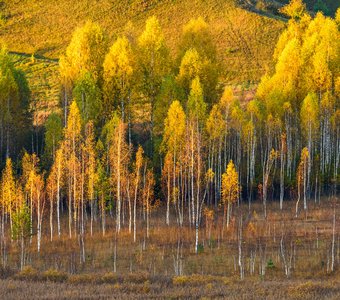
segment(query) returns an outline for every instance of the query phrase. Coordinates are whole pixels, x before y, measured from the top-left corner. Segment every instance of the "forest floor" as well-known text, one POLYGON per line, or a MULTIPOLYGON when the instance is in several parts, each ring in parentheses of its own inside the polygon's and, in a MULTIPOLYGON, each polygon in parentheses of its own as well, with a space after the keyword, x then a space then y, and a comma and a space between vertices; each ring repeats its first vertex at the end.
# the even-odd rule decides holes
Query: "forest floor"
POLYGON ((335 300, 340 298, 340 278, 336 281, 324 280, 310 280, 306 281, 298 280, 275 281, 248 280, 241 281, 236 279, 223 282, 216 282, 207 280, 204 282, 193 282, 182 284, 175 284, 171 279, 157 278, 138 283, 133 282, 111 283, 94 284, 90 283, 48 282, 32 281, 0 280, 0 298, 3 299, 113 299, 277 299, 331 299, 335 300))
POLYGON ((0 267, 0 299, 25 299, 53 298, 57 299, 100 298, 132 299, 136 298, 173 299, 221 298, 236 299, 340 299, 340 208, 335 198, 323 198, 320 203, 308 202, 308 210, 304 212, 301 203, 299 215, 295 218, 295 201, 284 201, 284 209, 280 211, 278 202, 269 202, 266 220, 263 216, 263 208, 260 202, 255 202, 249 211, 246 203, 233 208, 230 226, 223 229, 223 207, 218 207, 214 212, 214 219, 210 222, 204 215, 199 233, 199 252, 195 253, 194 244, 195 230, 185 223, 182 228, 177 225, 174 211, 172 211, 170 227, 165 225, 165 211, 162 206, 151 214, 150 237, 146 238, 146 226, 142 211, 138 212, 137 239, 133 243, 133 236, 128 229, 128 215, 124 214, 124 226, 119 236, 114 234, 115 224, 108 211, 107 219, 106 234, 102 235, 99 215, 94 225, 94 233, 91 237, 88 222, 84 241, 85 263, 81 262, 82 250, 79 235, 74 234, 69 238, 67 216, 62 219, 62 235, 50 241, 50 233, 47 219, 43 224, 44 231, 40 255, 36 251, 36 240, 34 236, 27 250, 26 267, 20 272, 18 245, 14 242, 7 241, 7 267, 0 267), (240 279, 240 256, 245 279, 240 279), (288 277, 285 271, 287 267, 290 271, 288 277))

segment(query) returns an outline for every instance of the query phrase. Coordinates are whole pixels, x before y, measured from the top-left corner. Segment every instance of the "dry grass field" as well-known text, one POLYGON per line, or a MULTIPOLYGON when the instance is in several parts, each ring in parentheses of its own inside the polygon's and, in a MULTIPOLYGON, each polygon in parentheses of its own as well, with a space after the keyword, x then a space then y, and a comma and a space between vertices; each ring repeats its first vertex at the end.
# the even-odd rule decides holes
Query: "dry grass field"
POLYGON ((149 278, 142 282, 135 282, 128 277, 117 281, 98 283, 74 283, 70 280, 66 282, 40 281, 21 281, 9 279, 4 280, 0 280, 0 295, 1 299, 236 299, 320 299, 335 300, 340 298, 340 280, 334 280, 327 278, 320 280, 310 280, 306 281, 300 280, 274 281, 249 280, 241 281, 234 279, 206 279, 202 282, 198 281, 193 281, 187 284, 174 284, 170 278, 154 277, 149 278))
MULTIPOLYGON (((169 227, 164 224, 164 212, 162 208, 154 211, 152 216, 150 238, 146 238, 145 225, 140 214, 139 218, 137 242, 133 244, 133 236, 128 232, 127 223, 119 236, 112 235, 114 225, 109 216, 107 234, 103 237, 100 230, 100 224, 96 223, 93 237, 87 232, 85 242, 86 263, 81 263, 79 236, 69 239, 65 219, 62 237, 50 242, 48 224, 44 224, 44 236, 41 254, 35 253, 36 242, 34 237, 27 257, 27 266, 19 272, 17 246, 14 242, 8 246, 8 267, 1 270, 0 299, 10 299, 27 298, 34 294, 34 298, 76 299, 80 298, 173 299, 221 298, 238 299, 338 299, 340 295, 340 229, 337 215, 334 231, 334 272, 331 271, 333 230, 333 199, 323 199, 321 204, 309 203, 309 209, 305 214, 302 210, 298 218, 294 217, 295 202, 285 202, 285 208, 281 213, 276 202, 270 204, 267 220, 263 219, 261 203, 254 203, 249 215, 246 205, 234 209, 231 226, 223 232, 221 226, 221 212, 216 210, 214 222, 203 221, 200 230, 200 251, 196 255, 194 251, 194 230, 187 225, 179 229, 174 219, 169 227), (240 280, 239 253, 239 221, 241 214, 243 220, 241 250, 241 258, 244 271, 244 279, 240 280), (286 264, 290 266, 290 275, 286 276, 285 270, 286 264), (284 262, 283 253, 289 262, 284 262)), ((337 206, 336 214, 340 214, 337 206)))

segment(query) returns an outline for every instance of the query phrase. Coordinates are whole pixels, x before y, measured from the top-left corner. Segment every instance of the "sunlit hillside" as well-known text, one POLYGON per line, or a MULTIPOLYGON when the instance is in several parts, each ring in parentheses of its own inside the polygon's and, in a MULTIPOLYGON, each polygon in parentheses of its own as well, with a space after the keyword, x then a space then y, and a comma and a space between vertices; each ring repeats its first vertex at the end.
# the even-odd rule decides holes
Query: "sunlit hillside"
POLYGON ((273 46, 284 26, 284 21, 255 13, 239 7, 231 0, 224 1, 220 0, 186 0, 182 1, 158 0, 111 1, 107 0, 91 1, 82 0, 75 2, 70 0, 52 1, 45 0, 39 1, 25 0, 20 2, 10 1, 3 1, 1 5, 0 38, 11 51, 28 54, 22 57, 17 56, 13 58, 23 70, 28 71, 28 77, 33 95, 33 99, 38 103, 35 109, 36 122, 40 123, 50 108, 55 107, 58 97, 58 81, 57 62, 48 59, 58 59, 64 52, 71 38, 73 31, 87 20, 91 20, 100 24, 106 31, 112 43, 116 37, 125 32, 132 30, 135 36, 139 35, 143 28, 146 19, 150 16, 154 15, 158 17, 165 34, 168 46, 175 53, 183 25, 193 18, 201 16, 209 23, 223 69, 222 81, 234 84, 243 84, 252 81, 258 81, 270 65, 273 51, 273 46), (128 20, 132 21, 132 28, 127 29, 128 20), (35 60, 31 60, 32 54, 37 56, 35 60), (47 86, 49 91, 42 90, 47 86))

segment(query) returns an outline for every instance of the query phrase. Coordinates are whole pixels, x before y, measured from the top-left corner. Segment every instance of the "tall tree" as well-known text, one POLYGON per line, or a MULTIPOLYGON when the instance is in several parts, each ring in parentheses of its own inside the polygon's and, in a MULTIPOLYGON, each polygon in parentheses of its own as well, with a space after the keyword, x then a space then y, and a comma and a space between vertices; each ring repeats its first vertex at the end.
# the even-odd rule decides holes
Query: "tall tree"
POLYGON ((267 198, 269 182, 272 169, 274 163, 278 155, 278 152, 273 149, 271 149, 270 153, 267 157, 264 164, 263 169, 263 177, 262 192, 264 211, 264 215, 266 219, 267 216, 267 198))
MULTIPOLYGON (((208 162, 209 166, 212 170, 218 176, 213 176, 213 180, 215 180, 214 203, 216 207, 217 205, 219 192, 221 189, 221 180, 218 178, 221 176, 223 163, 222 160, 222 145, 223 139, 225 132, 225 121, 221 111, 221 107, 216 103, 212 108, 206 123, 206 128, 209 138, 209 155, 208 162)), ((208 198, 208 202, 213 200, 208 198)))
POLYGON ((97 156, 95 144, 94 125, 91 120, 86 126, 85 131, 85 143, 84 148, 85 160, 86 184, 87 198, 90 204, 90 215, 91 213, 90 229, 91 237, 93 233, 93 228, 94 210, 96 205, 95 200, 96 199, 95 194, 95 190, 98 180, 98 173, 96 172, 97 166, 97 156))
POLYGON ((0 163, 6 157, 17 154, 25 143, 30 127, 30 120, 29 107, 30 93, 27 82, 23 73, 19 70, 15 68, 10 56, 7 52, 6 48, 0 48, 0 130, 0 163))
POLYGON ((314 155, 314 150, 316 138, 318 137, 319 131, 319 105, 317 97, 315 93, 309 93, 303 101, 300 112, 301 123, 301 127, 306 141, 309 154, 310 162, 308 165, 307 182, 307 194, 309 198, 310 192, 310 185, 312 164, 314 155))
POLYGON ((26 152, 25 152, 23 157, 22 160, 22 179, 21 177, 23 187, 26 194, 26 197, 28 200, 30 211, 30 220, 32 225, 31 230, 31 237, 30 241, 31 241, 33 233, 33 216, 35 201, 35 180, 38 173, 39 172, 38 167, 39 161, 40 161, 38 156, 34 153, 31 155, 26 152))
POLYGON ((121 229, 122 200, 122 194, 124 191, 122 184, 124 180, 123 176, 127 176, 127 168, 130 157, 130 151, 128 146, 126 142, 126 125, 121 118, 114 114, 110 121, 106 124, 104 128, 104 132, 106 136, 106 143, 108 146, 108 154, 110 165, 111 178, 111 183, 112 187, 115 192, 116 196, 116 232, 119 233, 121 229))
POLYGON ((176 174, 177 162, 181 157, 181 152, 183 148, 184 142, 186 122, 186 117, 180 102, 176 100, 171 104, 166 118, 164 122, 164 132, 162 144, 162 150, 166 153, 169 158, 172 157, 172 169, 169 165, 168 171, 169 181, 171 176, 172 183, 168 182, 168 186, 172 185, 172 192, 168 189, 167 201, 166 220, 166 224, 169 225, 170 211, 170 199, 172 198, 175 204, 177 199, 176 191, 178 191, 177 181, 176 174))
POLYGON ((88 76, 87 81, 83 82, 83 85, 89 82, 91 87, 93 84, 101 86, 100 85, 102 78, 103 63, 107 49, 107 40, 106 36, 99 25, 90 21, 87 21, 84 26, 76 29, 72 36, 71 42, 67 48, 65 55, 60 58, 60 73, 62 81, 64 93, 63 98, 64 118, 66 122, 70 100, 76 81, 83 80, 88 76))
POLYGON ((77 207, 79 203, 80 195, 78 194, 79 186, 79 181, 81 153, 82 134, 81 133, 81 118, 79 109, 77 104, 74 100, 70 107, 70 111, 67 122, 67 126, 64 131, 63 151, 66 164, 67 182, 68 207, 69 219, 69 236, 72 237, 72 210, 73 210, 75 222, 77 218, 77 207))
POLYGON ((223 229, 224 231, 224 227, 226 216, 226 210, 227 212, 227 228, 229 227, 230 217, 230 206, 238 200, 240 189, 238 178, 238 174, 235 168, 235 166, 232 160, 228 163, 228 164, 227 168, 225 172, 222 176, 222 186, 221 190, 222 196, 222 201, 224 205, 223 229))
POLYGON ((309 152, 307 147, 306 147, 302 149, 300 161, 297 172, 297 180, 298 196, 296 204, 296 218, 298 214, 298 210, 299 202, 301 198, 301 188, 303 189, 303 193, 304 209, 305 211, 307 208, 307 185, 308 167, 310 159, 309 152))
POLYGON ((135 68, 135 60, 129 40, 125 37, 119 37, 111 47, 108 54, 106 55, 103 67, 104 69, 104 92, 106 109, 106 113, 111 113, 113 109, 119 107, 124 122, 128 122, 129 132, 130 134, 131 120, 131 105, 130 107, 132 85, 135 68))
POLYGON ((188 113, 187 130, 188 151, 190 159, 189 165, 190 167, 190 186, 189 201, 191 205, 192 222, 195 227, 195 250, 198 254, 198 248, 199 228, 200 220, 204 198, 202 194, 202 185, 203 177, 202 175, 204 166, 203 153, 203 131, 206 118, 206 104, 204 101, 204 95, 202 86, 198 77, 196 77, 192 82, 187 104, 188 113))
POLYGON ((4 238, 5 230, 4 232, 5 224, 5 215, 7 214, 9 215, 11 231, 12 231, 12 213, 14 209, 15 203, 16 185, 15 178, 13 172, 12 160, 9 158, 7 158, 5 167, 2 173, 1 182, 1 186, 2 214, 1 218, 2 238, 4 238))
POLYGON ((152 203, 154 195, 154 188, 155 184, 154 173, 151 169, 147 169, 146 173, 143 190, 143 205, 146 215, 146 234, 147 238, 149 238, 150 226, 150 216, 152 208, 152 203))
MULTIPOLYGON (((29 209, 25 203, 26 202, 22 201, 21 205, 17 208, 13 214, 13 225, 12 238, 20 243, 20 269, 22 270, 25 264, 25 250, 27 247, 27 242, 30 236, 30 231, 31 225, 30 220, 29 209)), ((18 195, 19 197, 21 191, 21 197, 23 192, 18 189, 18 195)))
POLYGON ((45 188, 45 184, 43 176, 45 175, 37 173, 36 174, 35 170, 32 170, 30 175, 30 179, 33 183, 33 203, 35 207, 36 214, 37 238, 37 249, 38 253, 40 252, 41 244, 42 229, 43 215, 45 203, 45 194, 44 196, 45 188))
POLYGON ((63 134, 63 127, 62 120, 59 114, 55 113, 51 113, 53 114, 50 114, 45 123, 45 146, 44 153, 47 161, 48 160, 52 159, 54 161, 56 152, 59 146, 59 142, 62 140, 63 134))
POLYGON ((195 48, 202 57, 205 57, 215 62, 216 60, 216 47, 213 41, 212 34, 209 26, 201 16, 196 19, 191 19, 188 23, 184 25, 183 29, 180 43, 179 47, 180 51, 180 57, 183 57, 184 53, 191 48, 195 48))
POLYGON ((95 76, 91 72, 87 72, 83 74, 75 81, 75 85, 73 91, 73 96, 78 105, 81 113, 82 119, 86 122, 91 120, 97 123, 101 120, 101 116, 103 107, 102 100, 102 95, 100 87, 98 82, 95 76))
MULTIPOLYGON (((205 93, 206 102, 210 104, 213 103, 216 97, 216 88, 219 72, 220 70, 217 62, 216 47, 214 43, 211 31, 208 24, 204 20, 202 17, 195 19, 191 19, 188 23, 184 25, 179 47, 178 64, 180 64, 180 77, 183 77, 184 69, 187 68, 200 68, 200 70, 195 70, 196 74, 192 74, 189 82, 184 87, 188 94, 190 87, 190 81, 199 74, 205 93), (199 60, 199 65, 195 65, 195 60, 199 60)), ((191 71, 187 69, 187 71, 192 72, 192 69, 191 71)))
POLYGON ((161 85, 163 76, 166 74, 169 64, 168 59, 168 50, 166 46, 164 36, 158 20, 154 15, 153 17, 148 18, 146 22, 145 29, 138 39, 138 63, 140 75, 139 77, 141 81, 140 84, 141 90, 144 96, 151 107, 150 114, 151 126, 150 131, 151 141, 153 137, 154 117, 154 112, 156 97, 159 92, 161 85))
POLYGON ((136 242, 136 227, 137 227, 136 223, 137 203, 140 181, 141 174, 140 174, 143 163, 143 156, 144 152, 143 148, 139 145, 136 155, 135 168, 135 172, 134 176, 135 182, 134 196, 133 209, 133 229, 134 242, 136 242))

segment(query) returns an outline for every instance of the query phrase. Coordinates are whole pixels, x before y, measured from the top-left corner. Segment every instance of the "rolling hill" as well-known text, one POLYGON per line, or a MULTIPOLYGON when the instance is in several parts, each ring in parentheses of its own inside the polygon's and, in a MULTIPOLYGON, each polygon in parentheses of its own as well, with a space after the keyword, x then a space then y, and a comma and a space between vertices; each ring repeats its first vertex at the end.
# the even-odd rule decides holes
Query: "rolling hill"
POLYGON ((17 65, 26 72, 32 91, 36 122, 41 123, 48 112, 56 107, 59 92, 58 75, 58 59, 65 50, 76 27, 83 25, 89 19, 98 23, 104 28, 112 42, 120 34, 124 32, 127 22, 131 21, 137 36, 143 29, 145 21, 149 16, 154 15, 158 17, 163 28, 168 45, 174 55, 176 51, 176 46, 180 38, 183 25, 192 18, 203 16, 210 25, 212 34, 217 46, 218 54, 224 70, 221 81, 228 84, 249 86, 249 83, 256 83, 271 65, 272 53, 279 34, 285 26, 285 19, 268 11, 264 12, 259 10, 245 7, 246 1, 220 0, 80 0, 75 2, 70 0, 51 1, 47 0, 29 0, 17 1, 3 0, 0 4, 0 40, 4 42, 10 50, 16 53, 13 57, 17 65))

